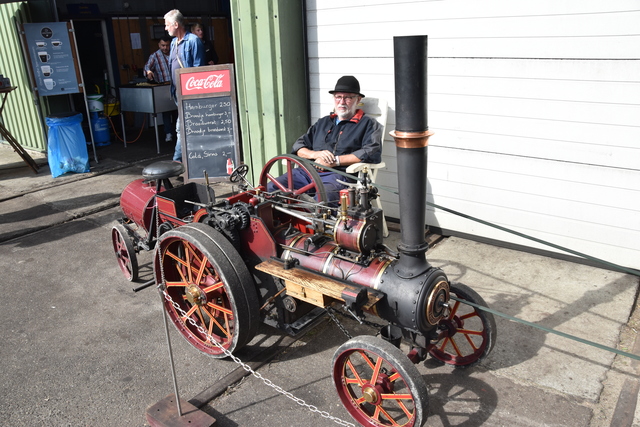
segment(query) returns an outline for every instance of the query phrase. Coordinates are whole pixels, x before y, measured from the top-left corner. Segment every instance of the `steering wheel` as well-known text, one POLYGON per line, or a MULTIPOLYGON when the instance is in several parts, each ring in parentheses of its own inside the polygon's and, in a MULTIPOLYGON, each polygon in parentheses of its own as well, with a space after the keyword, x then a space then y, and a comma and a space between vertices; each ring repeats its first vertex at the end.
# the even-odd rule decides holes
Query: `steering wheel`
POLYGON ((240 180, 244 180, 244 178, 247 174, 249 170, 249 166, 246 164, 241 164, 232 172, 229 178, 229 181, 233 183, 239 182, 240 180))

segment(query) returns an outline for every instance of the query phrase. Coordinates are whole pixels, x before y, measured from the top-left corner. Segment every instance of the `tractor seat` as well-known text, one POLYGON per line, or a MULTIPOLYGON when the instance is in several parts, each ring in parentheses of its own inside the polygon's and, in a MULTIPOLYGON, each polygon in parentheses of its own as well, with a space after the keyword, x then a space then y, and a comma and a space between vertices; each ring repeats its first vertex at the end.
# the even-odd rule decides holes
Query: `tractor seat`
POLYGON ((148 181, 156 181, 158 188, 161 184, 167 189, 173 188, 172 184, 170 183, 169 178, 178 176, 185 172, 184 166, 181 162, 165 160, 166 161, 159 161, 151 164, 145 167, 142 172, 142 176, 148 181))

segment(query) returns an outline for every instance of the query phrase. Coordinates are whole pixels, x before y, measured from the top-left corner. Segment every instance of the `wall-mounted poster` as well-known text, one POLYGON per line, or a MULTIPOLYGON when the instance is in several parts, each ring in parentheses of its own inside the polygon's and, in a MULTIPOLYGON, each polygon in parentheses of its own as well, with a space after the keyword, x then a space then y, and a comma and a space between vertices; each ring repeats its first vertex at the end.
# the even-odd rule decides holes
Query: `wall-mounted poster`
POLYGON ((23 32, 37 89, 41 97, 42 96, 76 93, 80 92, 78 66, 75 54, 75 49, 69 23, 65 22, 51 22, 49 23, 35 23, 23 24, 23 32))

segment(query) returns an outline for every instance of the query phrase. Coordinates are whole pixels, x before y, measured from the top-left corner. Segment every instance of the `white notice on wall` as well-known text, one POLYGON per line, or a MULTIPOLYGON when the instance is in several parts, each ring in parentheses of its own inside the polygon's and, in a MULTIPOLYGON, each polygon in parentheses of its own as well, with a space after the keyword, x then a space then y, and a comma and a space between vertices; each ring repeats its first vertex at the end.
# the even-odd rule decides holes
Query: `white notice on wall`
POLYGON ((141 44, 140 33, 131 33, 130 36, 132 49, 141 49, 141 44))

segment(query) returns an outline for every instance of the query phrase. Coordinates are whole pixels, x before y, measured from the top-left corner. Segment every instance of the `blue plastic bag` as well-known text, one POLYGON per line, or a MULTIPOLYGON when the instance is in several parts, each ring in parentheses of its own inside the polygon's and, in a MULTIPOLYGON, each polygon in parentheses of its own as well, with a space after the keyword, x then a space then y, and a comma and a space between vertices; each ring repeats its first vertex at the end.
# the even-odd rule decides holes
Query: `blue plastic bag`
POLYGON ((85 173, 90 171, 88 152, 84 134, 81 125, 83 118, 82 114, 78 114, 67 116, 50 116, 46 117, 46 122, 49 128, 48 141, 48 161, 52 175, 54 178, 69 172, 78 173, 85 173))

